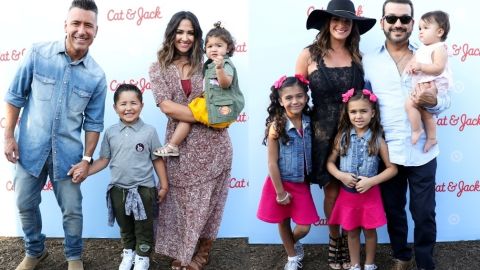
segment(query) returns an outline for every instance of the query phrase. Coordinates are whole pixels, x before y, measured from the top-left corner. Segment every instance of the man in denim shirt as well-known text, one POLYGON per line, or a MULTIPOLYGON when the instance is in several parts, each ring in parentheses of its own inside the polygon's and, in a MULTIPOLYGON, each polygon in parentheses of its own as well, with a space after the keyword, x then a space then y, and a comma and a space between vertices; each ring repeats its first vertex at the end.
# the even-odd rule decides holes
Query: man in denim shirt
MULTIPOLYGON (((378 97, 381 115, 381 120, 385 133, 385 137, 389 150, 390 161, 398 165, 398 173, 395 177, 381 184, 382 195, 388 222, 388 231, 393 252, 394 262, 393 270, 405 270, 413 268, 412 250, 407 244, 408 228, 405 208, 407 187, 410 192, 410 210, 415 224, 414 235, 414 248, 416 265, 418 269, 434 269, 433 253, 436 240, 435 201, 435 190, 436 158, 440 152, 437 144, 427 152, 422 151, 426 140, 425 132, 415 145, 411 145, 411 127, 404 107, 405 101, 408 97, 411 89, 411 77, 403 72, 415 49, 408 41, 413 29, 413 3, 409 0, 386 0, 383 6, 382 17, 380 24, 386 37, 385 44, 362 59, 365 72, 366 87, 371 88, 378 97)), ((439 113, 450 106, 449 96, 432 101, 429 111, 433 113, 439 113)), ((434 84, 425 83, 416 87, 414 99, 424 98, 422 92, 428 87, 435 87, 434 84)))
POLYGON ((69 270, 83 269, 81 258, 83 245, 82 238, 83 217, 82 212, 82 196, 79 184, 87 177, 88 168, 99 138, 99 134, 103 129, 104 107, 106 92, 106 79, 103 71, 87 52, 97 33, 97 6, 92 0, 73 0, 65 22, 66 39, 60 41, 34 44, 19 68, 5 96, 6 106, 6 120, 4 153, 9 161, 16 164, 16 172, 14 181, 17 198, 17 205, 25 237, 26 256, 16 269, 34 269, 48 254, 44 244, 46 236, 41 232, 42 226, 41 215, 39 207, 41 200, 41 191, 48 177, 53 185, 54 193, 63 215, 63 226, 65 235, 64 250, 69 270), (22 112, 18 130, 14 138, 14 131, 21 110, 22 112), (85 132, 85 150, 82 144, 81 135, 82 127, 85 132), (68 175, 71 169, 79 172, 72 176, 68 175))

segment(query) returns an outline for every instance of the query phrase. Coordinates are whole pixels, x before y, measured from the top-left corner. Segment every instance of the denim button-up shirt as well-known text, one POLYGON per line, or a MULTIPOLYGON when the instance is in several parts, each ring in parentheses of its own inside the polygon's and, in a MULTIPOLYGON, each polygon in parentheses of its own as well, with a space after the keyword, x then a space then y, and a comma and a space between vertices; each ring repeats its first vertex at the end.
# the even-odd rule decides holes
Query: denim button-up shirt
POLYGON ((312 168, 311 155, 311 142, 312 144, 311 132, 310 117, 306 115, 302 115, 302 120, 303 136, 301 136, 294 126, 292 122, 288 120, 286 127, 287 134, 290 139, 285 145, 279 139, 279 159, 278 161, 281 178, 283 180, 293 182, 303 182, 307 176, 311 173, 312 168))
POLYGON ((78 163, 83 155, 83 146, 81 136, 81 128, 85 131, 102 132, 103 124, 106 89, 106 81, 104 72, 89 54, 77 61, 73 61, 66 53, 64 41, 34 44, 19 68, 5 96, 5 101, 18 108, 23 108, 19 125, 16 135, 19 149, 19 162, 31 175, 38 177, 50 153, 53 159, 53 180, 61 180, 69 178, 67 173, 72 164, 78 163))
MULTIPOLYGON (((411 77, 405 73, 399 74, 396 65, 385 46, 384 45, 363 57, 362 62, 364 68, 366 87, 372 90, 377 95, 378 99, 381 116, 381 123, 384 129, 385 135, 385 140, 388 146, 390 162, 405 166, 420 166, 425 164, 437 157, 439 153, 439 149, 438 144, 434 146, 426 153, 423 150, 426 140, 426 133, 422 134, 418 142, 414 145, 411 144, 411 126, 405 110, 405 102, 412 88, 411 77)), ((448 96, 439 95, 437 98, 437 104, 434 108, 429 108, 429 112, 436 114, 450 107, 450 100, 448 96)), ((415 46, 409 45, 409 50, 416 51, 415 46)))

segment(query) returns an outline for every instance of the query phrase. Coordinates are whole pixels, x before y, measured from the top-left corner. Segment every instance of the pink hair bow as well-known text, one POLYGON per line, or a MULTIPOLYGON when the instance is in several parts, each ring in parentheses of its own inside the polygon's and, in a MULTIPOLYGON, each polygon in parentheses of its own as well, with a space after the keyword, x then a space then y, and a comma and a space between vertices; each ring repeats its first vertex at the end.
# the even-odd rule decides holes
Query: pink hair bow
POLYGON ((367 89, 363 89, 362 91, 363 95, 368 96, 369 96, 369 100, 372 102, 376 102, 377 101, 377 97, 374 93, 367 89))
POLYGON ((274 88, 278 90, 279 89, 280 89, 282 85, 287 78, 285 75, 281 77, 276 81, 275 80, 273 87, 274 85, 274 88))
POLYGON ((301 82, 304 84, 308 85, 309 83, 309 81, 301 74, 295 74, 295 78, 296 78, 301 82))
POLYGON ((349 89, 346 93, 342 94, 342 101, 343 103, 347 103, 352 96, 353 96, 354 92, 354 88, 349 89))

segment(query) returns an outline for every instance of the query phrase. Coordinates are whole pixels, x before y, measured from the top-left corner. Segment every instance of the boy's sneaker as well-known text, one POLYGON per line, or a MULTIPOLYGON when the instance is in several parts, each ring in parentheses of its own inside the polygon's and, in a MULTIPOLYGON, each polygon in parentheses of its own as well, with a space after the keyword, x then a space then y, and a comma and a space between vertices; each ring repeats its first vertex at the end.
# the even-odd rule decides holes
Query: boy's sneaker
POLYGON ((131 249, 123 249, 122 257, 123 257, 121 264, 120 264, 118 269, 121 270, 131 270, 132 267, 134 262, 135 256, 135 251, 134 251, 131 249))
POLYGON ((143 256, 135 255, 134 269, 132 270, 148 270, 149 268, 149 257, 143 256))
POLYGON ((297 241, 294 245, 294 248, 296 255, 297 256, 299 261, 302 261, 304 257, 304 252, 303 245, 299 242, 301 241, 297 241))
POLYGON ((289 257, 287 262, 284 268, 284 270, 297 270, 302 268, 302 265, 298 257, 299 256, 294 256, 296 257, 289 257))
POLYGON ((364 266, 364 270, 375 270, 379 268, 374 264, 371 264, 369 265, 365 264, 364 266))

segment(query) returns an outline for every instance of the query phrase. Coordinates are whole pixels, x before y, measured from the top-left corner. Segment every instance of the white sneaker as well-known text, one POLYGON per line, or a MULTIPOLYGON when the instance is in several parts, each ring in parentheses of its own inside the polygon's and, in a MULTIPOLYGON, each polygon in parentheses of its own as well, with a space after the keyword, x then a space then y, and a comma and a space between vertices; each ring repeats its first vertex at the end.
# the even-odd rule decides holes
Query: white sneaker
MULTIPOLYGON (((361 270, 361 269, 360 265, 356 264, 354 265, 352 265, 349 270, 361 270)), ((367 269, 366 267, 365 270, 367 269)))
POLYGON ((369 265, 365 264, 364 266, 364 270, 375 270, 379 268, 374 264, 371 264, 369 265))
POLYGON ((121 270, 129 270, 132 268, 134 261, 135 253, 136 252, 131 249, 123 249, 122 256, 123 258, 121 264, 120 264, 118 269, 121 270))
POLYGON ((296 256, 292 258, 290 257, 288 258, 288 262, 286 264, 284 268, 284 270, 299 270, 297 269, 302 268, 302 265, 298 257, 299 256, 296 256))
POLYGON ((302 261, 304 257, 304 252, 303 245, 299 242, 301 241, 297 241, 294 245, 294 248, 296 255, 297 256, 299 261, 302 261))
POLYGON ((143 256, 135 255, 134 269, 132 270, 148 270, 149 268, 149 257, 143 256))

